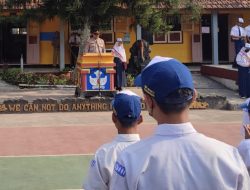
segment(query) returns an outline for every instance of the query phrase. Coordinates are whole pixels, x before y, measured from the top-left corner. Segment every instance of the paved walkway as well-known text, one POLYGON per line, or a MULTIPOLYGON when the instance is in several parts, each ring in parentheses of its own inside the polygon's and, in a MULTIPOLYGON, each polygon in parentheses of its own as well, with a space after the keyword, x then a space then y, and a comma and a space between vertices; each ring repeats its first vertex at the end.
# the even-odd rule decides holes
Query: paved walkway
MULTIPOLYGON (((75 89, 73 88, 57 89, 59 88, 51 89, 20 89, 16 86, 10 85, 0 80, 0 103, 7 99, 24 99, 30 101, 39 98, 63 99, 68 97, 72 98, 74 95, 75 89)), ((237 92, 228 89, 222 85, 206 77, 201 75, 196 68, 191 68, 193 71, 193 77, 194 83, 199 95, 203 97, 207 97, 215 99, 218 98, 225 97, 228 101, 232 108, 233 109, 237 109, 238 105, 242 103, 244 100, 240 98, 237 92)), ((130 89, 135 92, 142 96, 141 88, 132 87, 128 89, 130 89)), ((48 72, 49 70, 44 69, 43 72, 48 72)))

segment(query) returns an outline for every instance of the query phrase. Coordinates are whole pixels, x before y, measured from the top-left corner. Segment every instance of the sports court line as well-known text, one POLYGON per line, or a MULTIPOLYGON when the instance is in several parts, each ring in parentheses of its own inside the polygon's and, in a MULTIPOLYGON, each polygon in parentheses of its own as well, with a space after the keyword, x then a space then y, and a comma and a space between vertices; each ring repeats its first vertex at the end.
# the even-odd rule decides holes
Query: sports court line
POLYGON ((60 157, 75 156, 92 156, 95 154, 61 154, 59 155, 18 155, 14 156, 16 155, 6 156, 0 156, 0 158, 24 158, 28 157, 26 158, 35 157, 60 157))

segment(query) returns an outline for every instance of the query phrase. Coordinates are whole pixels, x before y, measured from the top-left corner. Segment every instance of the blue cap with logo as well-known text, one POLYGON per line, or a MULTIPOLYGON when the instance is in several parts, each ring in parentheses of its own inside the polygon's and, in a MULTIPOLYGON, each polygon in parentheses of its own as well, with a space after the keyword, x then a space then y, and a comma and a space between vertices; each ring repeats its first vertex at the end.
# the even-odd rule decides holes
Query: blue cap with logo
POLYGON ((113 101, 112 102, 113 110, 116 115, 121 122, 129 123, 130 122, 136 121, 139 117, 141 113, 141 97, 129 90, 123 90, 116 94, 113 101))
POLYGON ((138 78, 136 83, 139 83, 143 91, 148 94, 152 97, 159 103, 165 103, 176 104, 185 102, 193 98, 193 94, 185 98, 181 97, 180 96, 179 100, 177 96, 176 101, 169 100, 165 98, 176 90, 182 88, 188 88, 194 91, 194 87, 191 73, 187 67, 179 61, 173 58, 155 56, 144 69, 140 77, 140 82, 138 78))

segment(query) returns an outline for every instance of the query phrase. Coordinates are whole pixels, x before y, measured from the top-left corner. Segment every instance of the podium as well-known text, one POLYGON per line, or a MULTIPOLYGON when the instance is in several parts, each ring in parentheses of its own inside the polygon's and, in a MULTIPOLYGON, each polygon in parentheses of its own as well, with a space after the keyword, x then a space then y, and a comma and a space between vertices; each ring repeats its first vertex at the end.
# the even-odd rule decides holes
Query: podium
POLYGON ((116 93, 114 85, 114 76, 116 72, 114 68, 115 65, 113 61, 114 59, 112 53, 86 53, 78 57, 77 62, 77 85, 75 93, 76 96, 88 97, 95 96, 112 96, 116 93))

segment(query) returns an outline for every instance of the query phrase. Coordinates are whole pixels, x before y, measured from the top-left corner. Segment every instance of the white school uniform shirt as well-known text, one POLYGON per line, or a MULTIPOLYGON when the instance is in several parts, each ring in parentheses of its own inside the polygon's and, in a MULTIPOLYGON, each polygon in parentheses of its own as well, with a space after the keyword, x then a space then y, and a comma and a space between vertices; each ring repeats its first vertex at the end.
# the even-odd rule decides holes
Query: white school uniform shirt
POLYGON ((250 37, 250 25, 246 26, 248 27, 245 27, 246 36, 250 37))
POLYGON ((129 147, 121 153, 115 165, 111 183, 111 190, 168 190, 243 190, 250 190, 249 176, 245 165, 236 148, 196 132, 191 123, 184 123, 182 124, 163 124, 158 126, 154 135, 147 139, 141 141, 129 147))
POLYGON ((246 36, 246 33, 244 28, 237 25, 236 25, 232 27, 231 30, 230 35, 233 36, 239 37, 239 29, 240 27, 241 35, 242 36, 246 36))
POLYGON ((85 190, 107 190, 109 189, 110 181, 113 171, 115 162, 117 159, 117 157, 124 148, 139 141, 140 139, 139 135, 137 134, 120 134, 116 136, 116 138, 111 142, 103 145, 97 150, 93 159, 90 164, 90 166, 88 174, 85 182, 83 186, 85 190))
MULTIPOLYGON (((243 139, 245 139, 245 129, 244 129, 243 125, 250 124, 250 119, 248 111, 248 109, 244 108, 243 110, 242 125, 240 131, 241 134, 243 139)), ((250 100, 250 98, 249 98, 247 99, 246 99, 245 103, 248 104, 249 104, 250 100)))
POLYGON ((250 50, 249 52, 245 52, 246 48, 244 47, 243 46, 238 54, 237 53, 236 59, 236 63, 241 66, 244 67, 249 67, 250 65, 250 50))
POLYGON ((248 170, 248 171, 250 175, 250 139, 245 139, 247 140, 242 140, 239 145, 238 148, 238 150, 248 170))

